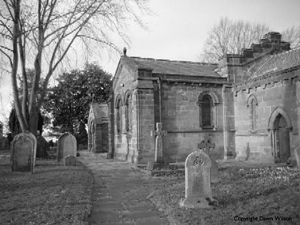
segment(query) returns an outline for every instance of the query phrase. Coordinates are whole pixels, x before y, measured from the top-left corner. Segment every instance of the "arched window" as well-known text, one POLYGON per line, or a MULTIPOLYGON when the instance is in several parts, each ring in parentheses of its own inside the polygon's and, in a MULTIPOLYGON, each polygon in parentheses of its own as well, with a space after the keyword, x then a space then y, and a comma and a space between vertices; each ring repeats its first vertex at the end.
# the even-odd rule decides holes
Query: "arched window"
POLYGON ((203 91, 199 96, 198 100, 199 110, 199 123, 201 128, 204 129, 216 129, 217 127, 217 104, 220 104, 219 99, 217 95, 213 92, 207 91, 203 91))
POLYGON ((132 129, 132 102, 130 93, 129 92, 126 96, 125 103, 125 128, 126 132, 130 132, 132 129))
POLYGON ((202 99, 202 127, 211 127, 212 125, 212 98, 207 94, 208 95, 204 95, 202 99))
POLYGON ((116 103, 117 103, 116 106, 116 128, 117 134, 120 134, 122 130, 122 124, 121 120, 122 116, 121 103, 121 99, 119 98, 117 98, 116 103))
POLYGON ((248 98, 247 103, 247 107, 249 107, 250 123, 250 132, 256 132, 257 128, 257 110, 256 108, 258 104, 257 99, 255 95, 251 94, 248 98))
POLYGON ((250 104, 250 114, 251 126, 251 130, 254 131, 256 130, 256 103, 254 99, 255 98, 251 99, 250 104))

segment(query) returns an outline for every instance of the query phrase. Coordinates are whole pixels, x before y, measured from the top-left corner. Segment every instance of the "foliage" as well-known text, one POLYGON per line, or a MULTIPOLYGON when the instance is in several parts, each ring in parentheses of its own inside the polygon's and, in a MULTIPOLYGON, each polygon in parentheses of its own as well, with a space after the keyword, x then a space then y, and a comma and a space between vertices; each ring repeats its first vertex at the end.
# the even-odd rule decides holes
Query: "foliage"
MULTIPOLYGON (((203 52, 200 56, 200 60, 204 62, 216 63, 219 59, 223 57, 227 54, 241 54, 244 48, 249 48, 252 43, 258 43, 263 36, 271 30, 265 24, 257 23, 251 23, 246 21, 240 20, 233 21, 226 17, 225 18, 221 18, 219 22, 213 26, 209 33, 204 45, 203 52)), ((291 48, 294 48, 300 46, 300 27, 291 27, 281 32, 282 34, 282 40, 291 43, 291 48)))
MULTIPOLYGON (((87 132, 85 128, 85 124, 82 122, 80 122, 78 127, 78 131, 77 131, 75 136, 77 141, 77 145, 81 144, 85 146, 87 146, 88 142, 88 136, 87 132)), ((79 150, 81 150, 80 148, 79 150)))
MULTIPOLYGON (((20 125, 20 124, 17 117, 15 108, 12 108, 11 112, 10 113, 8 124, 9 125, 9 129, 13 136, 14 136, 22 132, 20 125)), ((37 131, 39 131, 39 134, 42 135, 44 122, 44 119, 41 113, 39 111, 38 118, 38 124, 37 131)))
POLYGON ((83 70, 73 70, 70 72, 66 72, 60 75, 57 79, 58 84, 49 90, 46 100, 43 105, 44 110, 52 114, 54 119, 53 124, 55 126, 60 126, 65 125, 68 129, 66 130, 74 133, 74 130, 81 122, 86 123, 88 118, 89 106, 90 102, 96 102, 100 103, 108 100, 111 84, 111 75, 102 70, 102 68, 95 64, 87 64, 83 70))
POLYGON ((70 57, 76 55, 79 46, 83 46, 90 55, 98 55, 104 52, 105 46, 108 51, 112 49, 120 52, 115 43, 122 41, 128 43, 128 37, 126 34, 128 31, 127 21, 132 21, 142 25, 140 17, 146 8, 146 0, 67 0, 3 0, 0 9, 0 41, 1 67, 0 71, 7 71, 11 76, 14 101, 17 117, 20 123, 20 127, 23 132, 29 130, 35 135, 37 130, 38 113, 44 100, 46 94, 49 81, 54 72, 65 62, 70 62, 70 57), (29 90, 26 68, 34 68, 34 75, 32 81, 31 90, 29 90), (23 82, 22 93, 23 98, 21 99, 19 93, 19 85, 17 79, 17 74, 21 74, 23 82), (40 82, 43 77, 44 80, 40 89, 40 82), (40 97, 38 94, 40 90, 40 97))
POLYGON ((205 42, 203 53, 201 56, 201 61, 213 62, 217 62, 221 58, 227 54, 240 54, 243 48, 250 47, 251 44, 259 41, 269 30, 267 26, 263 24, 246 22, 241 20, 233 21, 226 17, 225 18, 221 18, 219 22, 211 29, 205 42))
POLYGON ((292 27, 287 29, 282 32, 282 40, 291 43, 291 48, 295 48, 300 46, 300 26, 296 27, 292 27))

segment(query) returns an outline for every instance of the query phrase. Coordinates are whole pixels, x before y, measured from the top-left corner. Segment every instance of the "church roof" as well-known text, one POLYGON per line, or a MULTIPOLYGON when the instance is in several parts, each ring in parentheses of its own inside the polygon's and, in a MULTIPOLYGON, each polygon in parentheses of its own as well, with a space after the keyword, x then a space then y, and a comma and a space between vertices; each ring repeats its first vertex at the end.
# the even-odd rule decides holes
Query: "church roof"
POLYGON ((176 61, 160 59, 147 58, 133 57, 124 56, 120 59, 132 68, 135 69, 144 69, 151 70, 153 74, 159 74, 178 75, 199 76, 220 77, 222 77, 214 70, 217 69, 217 64, 212 64, 196 62, 184 61, 176 61))
POLYGON ((266 59, 264 63, 259 67, 257 69, 253 74, 250 79, 258 78, 259 77, 271 72, 275 72, 280 71, 291 68, 296 66, 300 66, 300 48, 296 48, 286 52, 272 55, 270 55, 268 59, 266 59))

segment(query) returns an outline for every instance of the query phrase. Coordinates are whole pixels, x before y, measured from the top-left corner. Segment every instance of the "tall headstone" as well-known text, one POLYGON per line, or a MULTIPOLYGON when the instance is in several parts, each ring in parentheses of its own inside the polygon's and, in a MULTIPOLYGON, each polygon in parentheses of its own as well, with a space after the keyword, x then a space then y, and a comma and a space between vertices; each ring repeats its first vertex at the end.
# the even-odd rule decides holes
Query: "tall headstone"
POLYGON ((37 143, 36 139, 34 135, 28 132, 29 133, 21 133, 15 136, 12 142, 11 163, 12 167, 12 171, 31 172, 33 173, 35 164, 35 158, 37 143))
POLYGON ((67 132, 61 135, 58 140, 57 147, 57 157, 58 161, 62 161, 64 162, 65 157, 69 156, 73 156, 76 157, 77 149, 77 144, 76 139, 72 134, 67 132))
POLYGON ((152 131, 151 134, 152 137, 155 137, 155 149, 154 162, 152 162, 148 163, 148 169, 150 170, 161 167, 164 167, 165 165, 163 151, 163 142, 162 137, 166 135, 168 133, 164 130, 162 130, 162 123, 156 123, 156 131, 152 131))
POLYGON ((213 206, 217 202, 212 196, 210 171, 211 165, 211 161, 207 154, 200 150, 201 151, 196 151, 190 154, 187 158, 185 164, 185 199, 182 199, 179 204, 181 207, 192 208, 209 208, 213 206))
POLYGON ((210 170, 211 178, 211 182, 214 183, 218 183, 220 180, 219 175, 219 171, 218 164, 215 160, 210 157, 210 151, 215 148, 215 144, 211 142, 211 140, 207 137, 205 137, 205 138, 202 142, 198 144, 198 148, 206 153, 209 157, 211 161, 211 172, 210 170))

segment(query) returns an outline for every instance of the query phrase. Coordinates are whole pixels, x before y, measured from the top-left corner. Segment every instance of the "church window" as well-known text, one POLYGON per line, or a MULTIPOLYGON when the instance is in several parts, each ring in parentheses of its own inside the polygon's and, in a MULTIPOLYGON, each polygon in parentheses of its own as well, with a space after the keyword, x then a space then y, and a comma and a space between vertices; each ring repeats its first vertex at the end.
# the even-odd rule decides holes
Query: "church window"
POLYGON ((130 132, 132 129, 132 105, 131 96, 129 93, 126 97, 125 104, 125 126, 126 132, 130 132))
POLYGON ((250 112, 251 126, 251 130, 254 131, 256 130, 256 104, 254 99, 255 98, 251 99, 250 106, 250 112))
POLYGON ((255 132, 257 128, 257 107, 258 103, 257 102, 257 97, 256 99, 255 95, 251 94, 248 99, 247 102, 247 107, 249 107, 249 112, 250 116, 249 121, 250 119, 250 132, 255 132))
POLYGON ((208 127, 212 126, 211 114, 212 102, 211 97, 208 95, 204 95, 202 99, 202 126, 204 127, 208 127))
POLYGON ((217 111, 216 105, 219 103, 218 98, 213 92, 203 91, 200 95, 198 100, 199 110, 199 117, 200 127, 203 129, 216 129, 216 125, 217 123, 216 119, 217 111))
POLYGON ((122 129, 122 125, 121 121, 122 115, 121 104, 121 100, 119 99, 117 100, 116 111, 116 125, 117 133, 120 134, 122 129))

